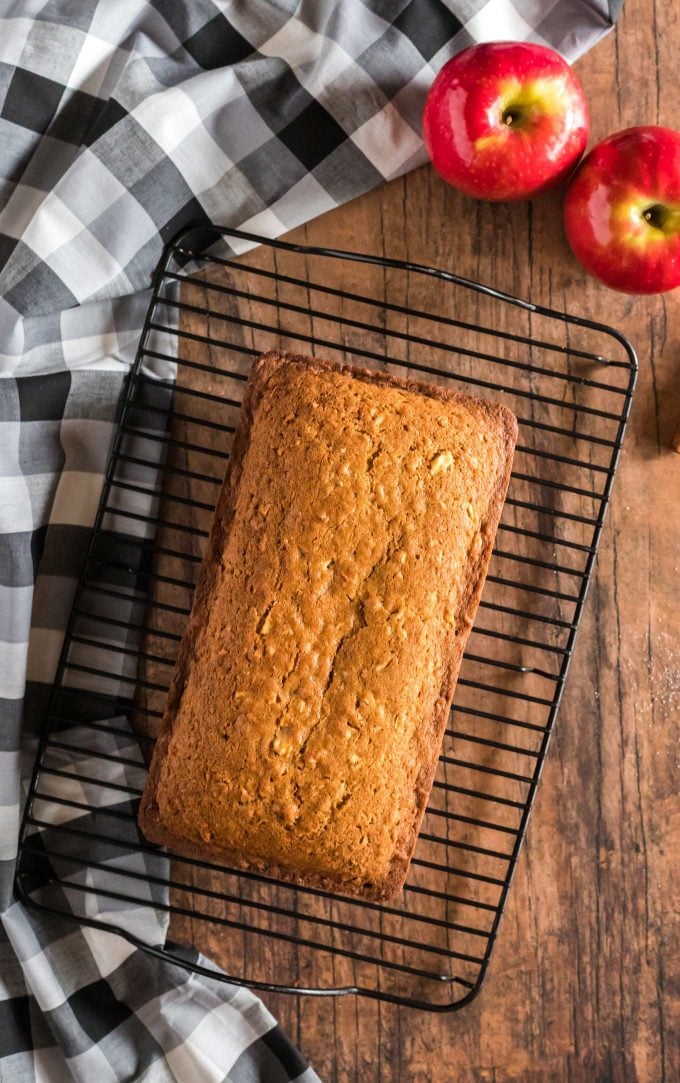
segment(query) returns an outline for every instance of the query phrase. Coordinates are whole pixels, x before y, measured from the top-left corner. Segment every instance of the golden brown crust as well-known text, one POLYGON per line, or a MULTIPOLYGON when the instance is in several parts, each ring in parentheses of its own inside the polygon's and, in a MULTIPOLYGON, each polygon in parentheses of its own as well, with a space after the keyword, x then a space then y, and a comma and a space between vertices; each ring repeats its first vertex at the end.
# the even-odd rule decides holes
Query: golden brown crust
MULTIPOLYGON (((436 386, 291 355, 267 354, 256 363, 246 391, 239 428, 218 505, 189 620, 171 686, 161 736, 157 744, 140 811, 140 825, 147 838, 185 854, 260 872, 292 883, 376 899, 391 898, 403 884, 415 845, 437 766, 439 753, 462 656, 479 600, 510 475, 517 428, 515 418, 506 408, 436 386), (294 852, 288 864, 247 852, 246 848, 231 848, 219 845, 216 831, 210 840, 198 836, 195 823, 184 836, 177 829, 177 816, 167 799, 168 783, 163 787, 162 774, 168 763, 171 743, 177 734, 183 694, 192 671, 201 667, 196 653, 205 649, 201 639, 206 629, 206 616, 215 598, 232 533, 244 463, 249 448, 253 424, 264 397, 284 370, 295 376, 327 377, 332 373, 362 383, 405 391, 411 397, 435 399, 469 415, 492 446, 481 450, 484 460, 469 489, 484 505, 470 540, 468 558, 463 562, 451 633, 439 633, 441 661, 438 691, 427 717, 418 720, 427 733, 415 727, 413 741, 404 750, 418 755, 418 773, 410 780, 410 807, 403 808, 405 823, 398 822, 389 864, 366 880, 339 872, 342 856, 336 856, 336 869, 310 869, 310 844, 299 868, 295 869, 294 852), (165 798, 165 812, 159 806, 165 798)), ((400 789, 401 779, 395 779, 395 799, 408 806, 407 796, 400 789)), ((307 783, 316 766, 303 762, 302 776, 307 783)), ((377 854, 384 855, 390 837, 381 839, 377 854)), ((220 726, 219 712, 207 720, 206 725, 220 726)), ((260 813, 265 798, 258 794, 253 800, 260 813)), ((193 755, 195 750, 184 739, 183 753, 193 755)), ((357 856, 355 868, 366 870, 357 856)), ((234 779, 228 778, 222 783, 228 787, 234 779)), ((176 750, 174 760, 180 763, 180 753, 176 750)), ((277 391, 285 392, 285 379, 277 391)), ((317 791, 325 784, 316 782, 317 791)), ((341 648, 336 644, 334 658, 341 648)), ((276 797, 276 786, 269 788, 276 797)))

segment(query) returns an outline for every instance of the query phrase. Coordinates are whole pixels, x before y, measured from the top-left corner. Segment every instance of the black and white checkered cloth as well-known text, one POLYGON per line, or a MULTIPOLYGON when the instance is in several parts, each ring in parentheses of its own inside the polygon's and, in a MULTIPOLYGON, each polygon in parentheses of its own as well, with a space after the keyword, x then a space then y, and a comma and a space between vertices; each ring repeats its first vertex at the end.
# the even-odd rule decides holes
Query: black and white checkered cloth
MULTIPOLYGON (((549 43, 573 61, 612 26, 622 0, 150 0, 5 0, 0 6, 0 613, 0 909, 6 907, 0 926, 0 1082, 170 1080, 316 1080, 257 997, 150 957, 119 936, 38 912, 11 898, 22 779, 30 767, 101 487, 122 381, 135 351, 149 295, 150 278, 164 243, 182 227, 214 220, 273 237, 423 162, 420 119, 425 92, 444 60, 475 41, 509 38, 549 43)), ((153 907, 141 906, 114 919, 147 944, 162 945, 166 931, 153 907)), ((128 781, 140 768, 116 763, 108 781, 128 781)), ((140 759, 132 737, 114 745, 128 760, 140 759)), ((52 777, 63 795, 80 782, 52 777)), ((73 769, 66 754, 60 768, 73 769)))

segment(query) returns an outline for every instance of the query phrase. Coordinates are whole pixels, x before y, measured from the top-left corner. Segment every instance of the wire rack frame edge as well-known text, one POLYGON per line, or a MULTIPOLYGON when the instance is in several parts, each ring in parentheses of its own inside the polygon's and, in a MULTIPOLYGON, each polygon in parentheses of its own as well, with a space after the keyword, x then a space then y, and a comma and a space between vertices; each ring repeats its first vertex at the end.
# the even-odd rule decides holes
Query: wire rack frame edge
MULTIPOLYGON (((563 692, 563 689, 600 539, 631 405, 637 375, 637 358, 629 341, 618 331, 604 324, 567 313, 552 310, 446 271, 393 259, 339 250, 314 247, 265 238, 255 235, 222 227, 207 230, 201 226, 200 230, 189 228, 167 245, 154 277, 153 293, 146 317, 135 363, 125 385, 122 412, 112 451, 88 552, 88 557, 79 584, 64 641, 53 691, 50 709, 41 738, 23 817, 20 842, 20 856, 17 864, 16 895, 29 905, 46 911, 65 913, 66 910, 34 897, 34 870, 30 863, 25 868, 24 861, 31 850, 31 827, 40 822, 35 817, 35 805, 43 796, 39 790, 42 773, 51 769, 44 762, 53 740, 53 717, 59 718, 58 696, 70 687, 65 680, 66 671, 74 667, 69 663, 69 653, 75 636, 79 600, 83 592, 92 589, 87 578, 88 563, 96 552, 97 539, 100 537, 104 520, 111 513, 109 502, 112 490, 116 486, 115 466, 121 445, 126 419, 135 408, 135 390, 142 378, 142 369, 146 358, 155 354, 148 349, 150 338, 157 329, 173 335, 174 329, 155 322, 160 307, 167 305, 175 310, 183 308, 163 293, 164 284, 174 281, 176 284, 184 279, 205 286, 206 283, 193 278, 191 272, 187 276, 170 270, 172 266, 184 267, 188 261, 200 261, 200 267, 230 268, 235 265, 235 257, 225 258, 204 253, 208 243, 214 244, 217 240, 233 240, 237 246, 261 246, 274 253, 294 253, 323 265, 324 261, 341 261, 390 270, 416 276, 427 276, 485 298, 501 306, 511 306, 531 316, 546 318, 548 321, 557 321, 613 340, 621 346, 626 359, 622 361, 611 361, 601 352, 573 349, 568 345, 558 346, 532 336, 487 327, 476 327, 475 324, 455 319, 454 317, 431 316, 438 323, 494 336, 496 339, 507 343, 516 343, 530 348, 552 350, 565 355, 580 357, 596 365, 617 367, 624 371, 625 386, 616 389, 621 407, 615 414, 586 408, 586 416, 602 414, 614 422, 615 434, 611 440, 601 440, 598 443, 607 445, 608 462, 603 466, 594 466, 593 469, 600 472, 604 482, 602 489, 592 495, 597 497, 593 518, 584 518, 583 522, 592 523, 592 537, 589 545, 576 544, 553 538, 556 545, 572 545, 574 550, 583 550, 584 568, 577 573, 567 567, 559 569, 568 575, 578 575, 580 584, 576 594, 546 591, 522 584, 529 591, 551 594, 557 599, 568 598, 575 605, 571 620, 553 622, 564 625, 565 643, 556 651, 560 665, 553 674, 547 674, 553 680, 554 692, 550 700, 528 695, 528 699, 545 704, 547 708, 545 724, 540 727, 540 732, 536 733, 537 747, 531 752, 533 770, 530 775, 521 778, 526 787, 521 802, 498 797, 494 800, 517 807, 518 821, 510 833, 509 829, 501 827, 497 830, 507 831, 512 837, 511 849, 496 856, 505 858, 505 872, 501 878, 494 878, 469 869, 466 875, 472 880, 487 881, 498 885, 499 893, 494 906, 469 898, 459 899, 453 894, 447 899, 447 891, 431 893, 433 898, 438 894, 445 896, 433 924, 445 927, 447 945, 426 947, 430 951, 449 957, 451 960, 462 959, 469 962, 471 959, 477 971, 469 980, 454 976, 436 973, 434 970, 430 974, 417 967, 383 959, 382 956, 367 956, 364 952, 349 951, 332 944, 317 944, 308 949, 313 952, 320 949, 331 955, 344 956, 354 960, 355 965, 373 964, 379 975, 372 985, 366 982, 345 982, 334 985, 326 984, 325 987, 270 981, 237 973, 228 974, 202 965, 185 952, 149 945, 129 930, 81 913, 77 920, 95 927, 118 932, 139 947, 152 954, 200 973, 235 984, 241 984, 265 991, 304 993, 313 995, 341 995, 352 993, 431 1011, 458 1010, 467 1004, 479 993, 491 958, 491 954, 514 874, 563 692), (491 923, 482 932, 485 940, 483 954, 469 956, 450 949, 449 937, 452 930, 465 930, 468 927, 459 921, 450 920, 449 907, 453 901, 487 912, 491 923), (382 968, 390 966, 399 976, 407 976, 411 972, 427 985, 428 981, 436 984, 438 980, 450 990, 454 981, 459 983, 463 995, 438 1002, 423 995, 410 995, 408 991, 386 987, 381 981, 382 968)), ((414 944, 411 939, 384 933, 380 914, 380 931, 331 920, 311 914, 299 916, 296 903, 283 907, 280 905, 265 905, 264 910, 284 916, 295 915, 303 923, 308 920, 317 929, 331 925, 331 939, 333 932, 348 928, 350 934, 372 938, 382 951, 389 949, 392 942, 405 947, 414 944)), ((475 349, 462 351, 475 365, 477 357, 480 365, 487 361, 521 369, 523 375, 552 374, 549 370, 533 367, 525 362, 522 364, 506 359, 505 360, 475 349)), ((343 304, 345 300, 378 308, 382 302, 342 289, 327 288, 311 282, 308 285, 328 294, 339 294, 343 304)), ((394 363, 415 371, 416 375, 422 372, 456 379, 459 377, 443 369, 397 359, 394 363)), ((390 303, 387 307, 398 315, 403 314, 408 322, 410 315, 415 319, 427 317, 429 314, 408 306, 390 303)), ((498 748, 515 748, 510 744, 473 736, 466 730, 457 735, 468 741, 479 741, 482 745, 497 746, 498 748)), ((403 331, 384 332, 404 341, 405 344, 425 343, 426 339, 411 335, 407 321, 405 334, 403 331)), ((413 926, 416 930, 423 929, 428 919, 426 911, 402 914, 403 921, 422 922, 413 926)), ((334 897, 327 893, 308 889, 298 892, 322 903, 327 900, 332 907, 334 897)), ((306 949, 307 942, 301 935, 272 933, 297 947, 306 949)), ((439 784, 457 794, 467 794, 478 798, 490 796, 485 793, 445 784, 439 784)), ((383 911, 387 917, 397 912, 369 904, 363 904, 367 921, 376 916, 368 911, 383 911)), ((575 379, 573 376, 563 376, 573 384, 590 384, 593 388, 605 388, 606 384, 584 378, 575 379)), ((482 388, 503 388, 473 376, 460 376, 467 383, 479 384, 482 388)), ((246 882, 249 880, 265 885, 274 883, 254 874, 238 873, 238 878, 246 882)), ((473 855, 476 849, 481 853, 493 854, 494 851, 454 841, 450 845, 469 850, 473 855)), ((269 277, 275 279, 278 288, 279 280, 304 285, 303 281, 290 276, 269 273, 269 277)), ((565 429, 534 421, 532 422, 537 429, 546 429, 557 434, 565 433, 565 429)), ((211 868, 205 863, 189 859, 179 858, 189 868, 191 865, 199 869, 211 868)), ((466 821, 466 817, 457 817, 448 811, 448 805, 436 815, 466 821)), ((519 556, 514 559, 539 566, 545 563, 536 559, 519 556)), ((492 773, 495 771, 475 763, 466 763, 470 769, 492 773)), ((370 325, 344 317, 344 322, 359 329, 370 325)), ((448 820, 446 819, 446 840, 431 838, 443 844, 448 855, 448 820)), ((556 455, 554 460, 570 464, 577 461, 565 456, 556 455)), ((533 533, 510 526, 507 529, 529 536, 533 533)), ((413 892, 421 892, 421 898, 427 898, 427 889, 414 887, 413 892)), ((474 689, 488 687, 478 681, 468 682, 474 689)), ((291 311, 300 307, 290 303, 282 303, 282 307, 291 311)), ((587 433, 577 432, 573 422, 575 434, 579 439, 589 439, 587 433)), ((538 395, 538 399, 550 404, 558 400, 538 395)), ((118 894, 118 900, 125 902, 130 896, 125 892, 118 894)), ((384 361, 369 351, 365 351, 365 357, 384 361)), ((463 760, 448 757, 449 764, 462 764, 463 760)), ((230 317, 218 312, 216 315, 219 320, 228 321, 230 317)), ((488 634, 503 640, 503 634, 489 631, 488 634)), ((534 394, 518 391, 531 401, 534 394)), ((260 296, 262 302, 273 306, 274 302, 260 296)), ((164 878, 166 886, 174 886, 169 877, 164 878)), ((507 694, 522 700, 522 696, 511 691, 507 694)), ((480 930, 472 928, 467 931, 481 936, 480 930)), ((480 659, 491 665, 500 664, 489 659, 480 659)), ((123 713, 123 706, 116 703, 117 713, 123 713)), ((509 665, 505 667, 521 671, 523 667, 509 665)), ((241 927, 238 922, 225 922, 226 925, 241 927)), ((474 817, 467 817, 468 822, 473 825, 477 822, 474 817)), ((262 908, 262 904, 254 901, 248 905, 262 908)), ((308 336, 313 349, 315 343, 314 335, 308 336)), ((171 905, 164 907, 171 912, 179 910, 171 905)), ((220 286, 207 286, 208 289, 222 290, 220 286)), ((246 353, 255 354, 262 351, 250 349, 246 353)), ((166 359, 172 362, 175 358, 169 353, 166 359)), ((513 719, 499 718, 513 725, 513 719)), ((563 513, 572 520, 580 517, 563 513)), ((514 501, 521 510, 523 501, 514 501)), ((107 892, 115 900, 117 892, 107 892)), ((503 555, 513 560, 512 552, 503 555)), ((340 904, 348 902, 337 897, 340 904)), ((573 487, 574 492, 586 491, 573 487)), ((497 582, 504 582, 502 577, 497 577, 497 582)), ((439 866, 429 861, 433 869, 439 866)), ((538 725, 529 728, 538 731, 538 725)), ((510 585, 514 587, 520 585, 513 582, 510 585)), ((262 929, 255 930, 262 936, 262 929)), ((52 775, 60 772, 52 769, 52 775)), ((535 538, 544 536, 534 533, 535 538)), ((324 313, 315 313, 324 318, 324 313)), ((489 718, 500 717, 489 714, 489 718)), ((448 347, 438 343, 445 350, 448 347)), ((546 620, 540 616, 536 620, 546 620)), ((350 347, 347 352, 354 353, 350 347)))

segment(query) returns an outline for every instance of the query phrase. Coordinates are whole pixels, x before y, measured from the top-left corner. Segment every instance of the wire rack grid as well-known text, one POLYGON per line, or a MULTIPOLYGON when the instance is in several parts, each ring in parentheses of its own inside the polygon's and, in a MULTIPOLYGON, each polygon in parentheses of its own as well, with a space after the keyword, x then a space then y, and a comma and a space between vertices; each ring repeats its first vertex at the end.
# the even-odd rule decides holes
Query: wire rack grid
POLYGON ((187 232, 168 247, 158 271, 136 363, 130 375, 89 552, 75 599, 24 817, 16 889, 32 906, 75 914, 85 923, 116 930, 150 951, 226 980, 264 989, 337 995, 351 992, 432 1010, 459 1009, 477 993, 487 970, 561 699, 628 418, 637 370, 636 354, 623 336, 602 324, 531 304, 447 272, 383 258, 266 240, 238 230, 187 232), (520 433, 513 474, 479 614, 465 656, 432 794, 404 892, 398 901, 383 905, 301 888, 172 854, 171 861, 137 834, 136 810, 234 430, 245 380, 254 358, 272 348, 358 363, 499 398, 517 413, 520 433), (159 928, 214 948, 225 971, 217 971, 163 941, 142 936, 129 915, 152 908, 159 928))

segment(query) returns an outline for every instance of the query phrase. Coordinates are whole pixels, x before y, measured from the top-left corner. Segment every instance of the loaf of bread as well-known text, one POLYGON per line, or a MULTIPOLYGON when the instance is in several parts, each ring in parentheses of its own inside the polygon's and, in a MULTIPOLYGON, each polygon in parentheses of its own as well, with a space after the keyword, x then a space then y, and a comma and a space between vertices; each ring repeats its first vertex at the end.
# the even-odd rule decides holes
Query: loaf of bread
POLYGON ((505 407, 425 384, 291 355, 267 354, 256 363, 248 384, 230 463, 221 493, 140 811, 140 827, 147 838, 177 851, 305 885, 376 899, 392 897, 403 885, 434 777, 461 658, 479 600, 508 483, 516 434, 516 419, 505 407))

